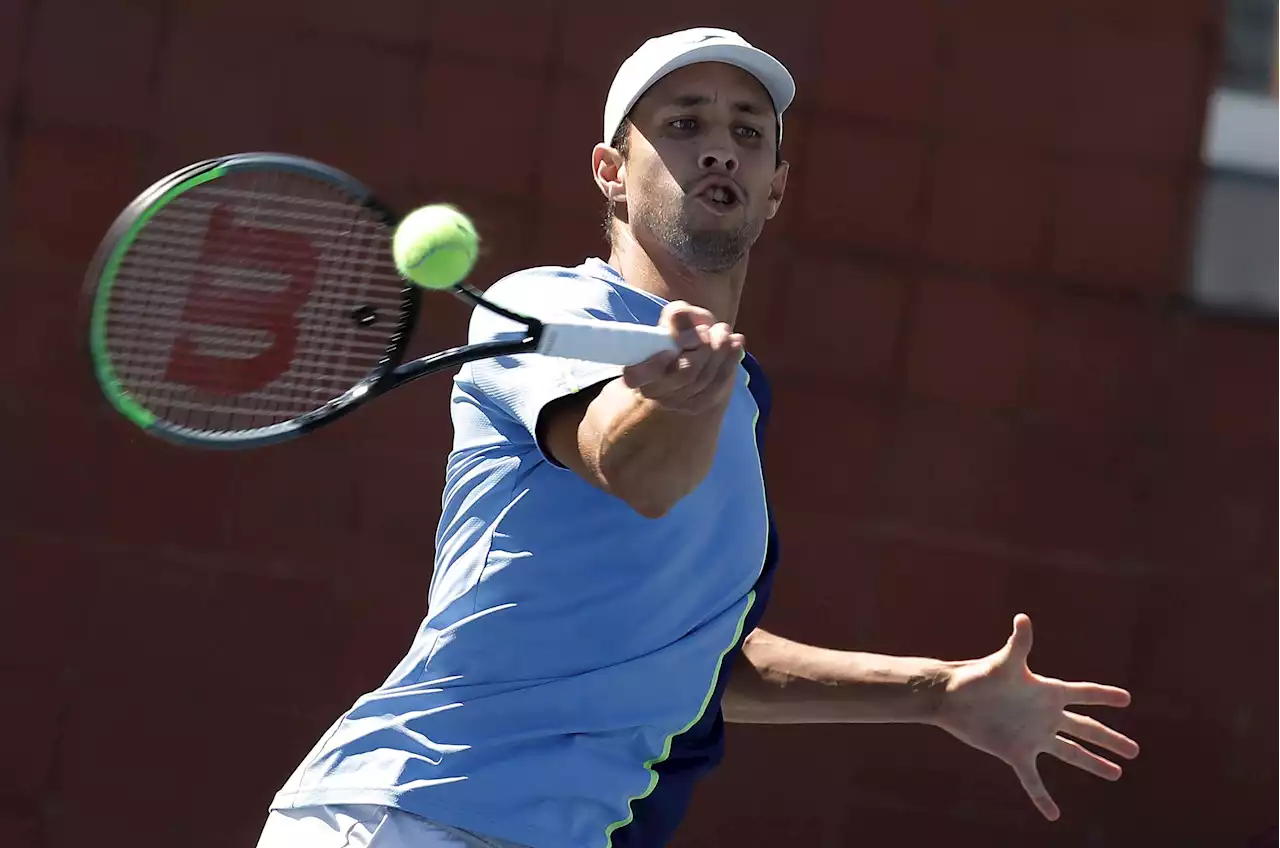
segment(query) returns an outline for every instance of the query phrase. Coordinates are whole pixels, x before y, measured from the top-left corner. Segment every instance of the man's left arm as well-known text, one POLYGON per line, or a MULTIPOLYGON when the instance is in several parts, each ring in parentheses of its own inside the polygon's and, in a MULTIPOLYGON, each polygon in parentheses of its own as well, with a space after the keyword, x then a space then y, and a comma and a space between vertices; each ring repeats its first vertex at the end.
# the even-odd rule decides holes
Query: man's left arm
POLYGON ((823 723, 930 723, 937 714, 950 674, 950 664, 937 660, 835 650, 798 643, 757 628, 747 636, 734 664, 722 704, 725 721, 740 723, 784 724, 823 723))
POLYGON ((1128 706, 1130 694, 1121 688, 1097 684, 1068 682, 1032 673, 1026 662, 1033 642, 1030 618, 1019 614, 1006 645, 986 657, 961 662, 834 650, 798 643, 758 629, 748 635, 736 659, 722 703, 725 721, 741 723, 916 723, 937 726, 971 746, 999 758, 1013 768, 1028 795, 1046 818, 1056 820, 1060 813, 1041 780, 1035 761, 1044 752, 1104 779, 1117 780, 1122 768, 1075 741, 1087 742, 1130 760, 1138 755, 1138 744, 1093 718, 1067 709, 1072 705, 1128 706))

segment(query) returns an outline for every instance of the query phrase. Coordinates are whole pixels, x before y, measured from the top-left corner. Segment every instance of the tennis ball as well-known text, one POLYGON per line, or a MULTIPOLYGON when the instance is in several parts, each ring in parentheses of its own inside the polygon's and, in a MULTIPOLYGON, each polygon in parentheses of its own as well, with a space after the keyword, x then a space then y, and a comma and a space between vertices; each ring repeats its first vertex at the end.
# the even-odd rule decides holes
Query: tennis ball
POLYGON ((393 235, 393 253, 396 267, 402 276, 428 289, 447 289, 462 281, 473 269, 477 259, 479 237, 471 220, 453 205, 440 203, 424 206, 413 211, 400 222, 393 235))

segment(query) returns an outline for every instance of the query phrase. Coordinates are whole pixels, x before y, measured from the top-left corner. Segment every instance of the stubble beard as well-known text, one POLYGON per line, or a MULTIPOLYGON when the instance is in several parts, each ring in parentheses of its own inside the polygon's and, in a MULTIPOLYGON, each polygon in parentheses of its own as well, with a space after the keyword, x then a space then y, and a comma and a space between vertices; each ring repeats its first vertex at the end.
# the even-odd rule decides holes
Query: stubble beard
POLYGON ((682 200, 678 198, 663 204, 647 204, 632 211, 632 224, 640 226, 652 233, 680 263, 693 270, 710 273, 725 272, 737 265, 750 249, 759 234, 759 229, 754 220, 745 215, 736 226, 712 229, 696 229, 682 200))

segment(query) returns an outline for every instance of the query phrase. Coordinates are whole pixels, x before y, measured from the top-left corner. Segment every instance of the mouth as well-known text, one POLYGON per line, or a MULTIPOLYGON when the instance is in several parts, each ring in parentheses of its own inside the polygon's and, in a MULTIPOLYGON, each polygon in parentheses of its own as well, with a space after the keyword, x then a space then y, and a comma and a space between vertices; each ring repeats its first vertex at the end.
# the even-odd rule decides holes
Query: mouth
POLYGON ((742 206, 743 199, 740 191, 733 183, 726 181, 716 180, 705 183, 693 196, 714 213, 724 215, 742 206))

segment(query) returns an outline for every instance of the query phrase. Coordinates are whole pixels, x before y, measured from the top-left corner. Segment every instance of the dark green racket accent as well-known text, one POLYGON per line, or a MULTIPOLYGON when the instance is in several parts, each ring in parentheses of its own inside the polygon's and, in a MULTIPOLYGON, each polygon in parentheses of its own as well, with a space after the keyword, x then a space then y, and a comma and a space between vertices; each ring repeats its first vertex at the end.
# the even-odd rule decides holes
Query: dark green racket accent
POLYGON ((103 266, 98 280, 90 331, 90 347, 99 383, 105 394, 120 413, 143 429, 148 429, 157 423, 157 417, 131 396, 116 376, 107 344, 107 318, 113 286, 125 254, 133 243, 144 226, 169 202, 182 193, 225 174, 225 169, 215 167, 208 171, 186 179, 165 190, 152 200, 146 201, 137 214, 130 217, 127 229, 115 243, 103 266))
POLYGON ((120 414, 149 433, 184 444, 248 447, 287 439, 335 417, 365 396, 400 362, 415 318, 420 291, 400 277, 391 260, 390 242, 397 219, 366 187, 342 172, 303 158, 277 154, 244 154, 194 164, 166 177, 142 193, 117 219, 98 250, 87 280, 92 293, 88 343, 97 381, 105 397, 120 414))

